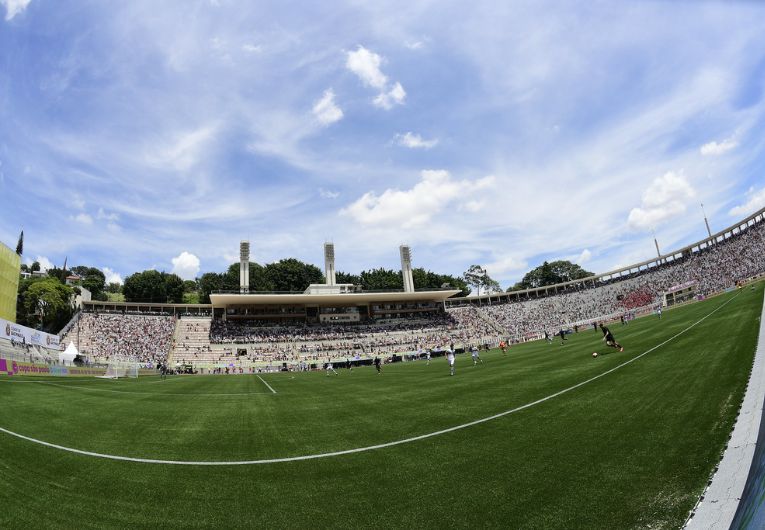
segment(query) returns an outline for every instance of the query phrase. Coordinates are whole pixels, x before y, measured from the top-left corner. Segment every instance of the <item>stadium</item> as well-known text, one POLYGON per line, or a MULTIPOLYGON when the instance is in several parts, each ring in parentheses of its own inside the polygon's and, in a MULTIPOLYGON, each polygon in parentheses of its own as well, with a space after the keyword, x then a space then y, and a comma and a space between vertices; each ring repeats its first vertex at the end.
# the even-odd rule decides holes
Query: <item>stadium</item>
MULTIPOLYGON (((33 526, 70 526, 84 517, 95 526, 152 525, 272 525, 386 526, 459 524, 520 527, 574 526, 579 527, 705 527, 711 502, 699 502, 730 443, 733 425, 762 414, 762 376, 755 361, 763 298, 765 208, 721 232, 653 260, 578 281, 506 295, 458 298, 455 290, 417 292, 405 278, 402 292, 370 293, 333 282, 334 248, 325 245, 327 281, 300 294, 250 293, 244 272, 240 292, 214 294, 209 305, 86 302, 53 343, 75 345, 80 363, 72 364, 48 340, 1 340, 4 481, 25 502, 8 506, 3 515, 7 527, 22 520, 33 526), (608 323, 628 350, 608 354, 594 323, 608 323), (454 489, 482 492, 457 518, 448 511, 454 489), (545 331, 565 330, 566 347, 540 339, 545 331), (445 354, 456 352, 456 378, 447 376, 445 354), (470 346, 479 346, 481 365, 470 359, 470 346), (324 506, 329 502, 342 508, 342 520, 324 506), (371 366, 374 356, 385 359, 379 370, 371 366), (601 351, 599 359, 587 361, 593 348, 601 351), (680 290, 688 296, 676 301, 670 295, 680 290), (748 399, 756 408, 738 413, 748 399), (541 497, 543 506, 523 507, 541 497), (166 503, 179 502, 168 514, 166 503), (99 495, 79 495, 85 488, 99 495)), ((747 496, 730 514, 738 521, 760 521, 762 504, 747 496)), ((746 490, 756 490, 761 469, 754 459, 746 490)), ((411 250, 401 247, 403 278, 411 268, 411 250)), ((249 262, 244 242, 242 263, 249 262)))
POLYGON ((116 2, 0 0, 0 528, 240 528, 765 529, 765 53, 765 4, 754 2, 495 2, 182 0, 116 2))

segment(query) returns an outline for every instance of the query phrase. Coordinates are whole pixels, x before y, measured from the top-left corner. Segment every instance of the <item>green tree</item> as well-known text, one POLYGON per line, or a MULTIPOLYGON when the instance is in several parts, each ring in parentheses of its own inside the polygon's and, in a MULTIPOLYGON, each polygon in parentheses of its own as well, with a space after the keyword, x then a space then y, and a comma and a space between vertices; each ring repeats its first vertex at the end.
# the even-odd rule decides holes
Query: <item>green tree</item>
POLYGON ((94 297, 101 294, 104 290, 106 282, 104 273, 99 269, 92 267, 85 267, 84 274, 76 273, 83 277, 82 282, 82 286, 90 291, 94 297))
POLYGON ((363 271, 360 274, 361 283, 363 290, 399 290, 403 289, 403 278, 401 272, 382 268, 363 271))
POLYGON ((54 333, 61 329, 71 317, 74 311, 73 302, 74 290, 70 287, 65 285, 53 278, 41 278, 31 282, 27 285, 23 295, 24 320, 26 324, 54 333))
POLYGON ((304 291, 311 283, 324 283, 324 277, 320 269, 314 265, 305 263, 294 258, 283 259, 278 262, 267 264, 264 271, 266 280, 272 285, 272 290, 279 291, 304 291))
POLYGON ((223 290, 224 274, 221 274, 213 272, 209 272, 203 274, 199 279, 199 302, 205 304, 210 304, 210 294, 215 291, 223 290))
POLYGON ((38 261, 34 261, 30 267, 30 272, 36 272, 41 270, 41 266, 39 262, 38 261))
POLYGON ((163 271, 162 275, 165 285, 165 291, 168 303, 182 303, 184 294, 184 282, 178 275, 165 273, 163 271))
POLYGON ((23 254, 23 249, 24 233, 22 229, 17 244, 16 250, 16 254, 20 256, 23 254))
POLYGON ((444 275, 425 270, 421 268, 413 268, 413 277, 415 289, 431 289, 452 288, 461 290, 460 296, 466 296, 471 292, 463 279, 454 277, 449 275, 444 275))
POLYGON ((502 290, 498 282, 490 277, 485 269, 479 265, 471 265, 463 275, 463 279, 466 284, 477 288, 477 293, 480 297, 482 287, 486 293, 492 293, 500 291, 502 290))
MULTIPOLYGON (((249 290, 253 292, 262 291, 270 291, 275 290, 272 283, 267 277, 265 267, 253 262, 249 262, 249 290)), ((224 283, 221 289, 226 290, 238 291, 240 288, 240 263, 235 263, 230 265, 227 271, 224 275, 224 283)))
POLYGON ((106 292, 110 293, 117 294, 122 292, 122 288, 121 284, 114 282, 110 282, 106 287, 106 292))
POLYGON ((336 271, 336 283, 341 284, 352 284, 357 286, 362 284, 361 278, 359 275, 347 273, 340 271, 336 271))
POLYGON ((551 262, 544 261, 543 264, 526 273, 521 281, 515 284, 512 290, 517 290, 541 287, 588 277, 593 275, 593 273, 585 270, 580 266, 564 259, 551 262))
POLYGON ((477 288, 478 295, 480 296, 480 290, 483 285, 484 279, 487 274, 486 270, 479 265, 475 264, 469 267, 463 274, 463 278, 466 283, 471 286, 477 288))
POLYGON ((128 276, 125 280, 123 290, 126 301, 131 302, 146 302, 163 303, 167 301, 167 294, 165 280, 161 272, 154 270, 148 270, 128 276))

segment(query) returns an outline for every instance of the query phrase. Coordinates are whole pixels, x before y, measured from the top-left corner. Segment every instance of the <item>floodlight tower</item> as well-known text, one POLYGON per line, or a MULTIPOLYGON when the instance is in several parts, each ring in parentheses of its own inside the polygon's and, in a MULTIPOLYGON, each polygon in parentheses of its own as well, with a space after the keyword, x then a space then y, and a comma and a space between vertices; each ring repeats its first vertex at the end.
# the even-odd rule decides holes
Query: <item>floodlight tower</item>
POLYGON ((249 293, 249 268, 250 246, 249 241, 243 239, 240 243, 240 293, 249 293))
POLYGON ((325 242, 324 245, 325 271, 326 285, 331 286, 336 284, 335 255, 334 248, 334 244, 330 242, 325 242))
POLYGON ((701 203, 701 206, 707 231, 708 233, 708 237, 712 237, 711 231, 705 211, 703 203, 701 203))
POLYGON ((657 257, 661 258, 661 253, 660 251, 658 242, 656 237, 655 230, 652 229, 653 237, 657 253, 657 257))
POLYGON ((411 262, 411 248, 407 245, 400 245, 401 268, 402 272, 403 282, 405 292, 414 292, 413 278, 411 262))

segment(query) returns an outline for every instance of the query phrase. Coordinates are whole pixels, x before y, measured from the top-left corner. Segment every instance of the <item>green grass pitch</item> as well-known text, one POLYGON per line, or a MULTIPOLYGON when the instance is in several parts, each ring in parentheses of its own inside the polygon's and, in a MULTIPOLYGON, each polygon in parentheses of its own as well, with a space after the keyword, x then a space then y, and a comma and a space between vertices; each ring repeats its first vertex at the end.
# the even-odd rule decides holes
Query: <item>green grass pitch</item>
POLYGON ((109 460, 48 447, 0 432, 0 528, 339 527, 678 528, 702 491, 730 433, 753 360, 763 294, 762 285, 663 313, 611 328, 625 352, 611 351, 591 328, 569 337, 567 344, 538 342, 512 347, 506 356, 496 351, 482 354, 484 364, 474 367, 469 355, 458 355, 456 375, 451 378, 444 358, 385 366, 381 376, 372 369, 338 370, 339 376, 311 373, 171 378, 163 382, 154 376, 135 380, 59 379, 29 384, 32 378, 3 378, 0 382, 0 427, 28 437, 84 451, 144 459, 230 462, 313 455, 389 443, 454 427, 532 403, 608 371, 662 343, 719 308, 703 322, 629 364, 560 395, 490 421, 411 442, 349 454, 280 463, 211 466, 159 464, 109 460))

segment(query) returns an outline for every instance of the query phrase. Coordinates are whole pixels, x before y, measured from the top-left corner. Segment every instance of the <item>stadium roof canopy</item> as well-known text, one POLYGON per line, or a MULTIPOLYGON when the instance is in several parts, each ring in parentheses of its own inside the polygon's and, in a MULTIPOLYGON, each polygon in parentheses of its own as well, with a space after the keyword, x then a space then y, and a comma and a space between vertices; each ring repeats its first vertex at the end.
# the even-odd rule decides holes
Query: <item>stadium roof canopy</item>
POLYGON ((276 293, 214 293, 210 295, 211 305, 216 308, 238 305, 345 305, 376 303, 409 302, 426 300, 441 302, 459 293, 458 289, 446 289, 444 290, 435 290, 408 292, 393 292, 389 291, 381 292, 360 292, 337 294, 276 293))

